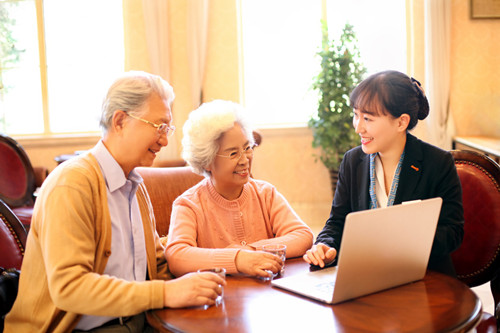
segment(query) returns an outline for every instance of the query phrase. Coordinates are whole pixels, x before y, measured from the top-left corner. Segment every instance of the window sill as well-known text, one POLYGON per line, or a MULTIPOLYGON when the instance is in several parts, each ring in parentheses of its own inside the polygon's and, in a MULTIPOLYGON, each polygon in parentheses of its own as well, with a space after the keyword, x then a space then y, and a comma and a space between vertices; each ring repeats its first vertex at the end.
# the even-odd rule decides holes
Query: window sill
POLYGON ((63 134, 41 135, 19 136, 12 136, 19 144, 25 148, 50 147, 60 147, 80 145, 93 145, 98 142, 101 137, 101 133, 86 133, 82 134, 63 134))

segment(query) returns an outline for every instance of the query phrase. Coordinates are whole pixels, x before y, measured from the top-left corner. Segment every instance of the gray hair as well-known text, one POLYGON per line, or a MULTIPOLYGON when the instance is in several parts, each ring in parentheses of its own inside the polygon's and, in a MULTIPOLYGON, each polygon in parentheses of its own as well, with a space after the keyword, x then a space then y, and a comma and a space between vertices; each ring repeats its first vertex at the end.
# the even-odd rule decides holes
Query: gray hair
POLYGON ((113 114, 116 110, 121 110, 132 113, 139 113, 152 93, 158 94, 160 98, 171 104, 175 96, 171 85, 159 76, 140 71, 129 71, 114 81, 110 87, 102 105, 102 112, 100 125, 104 134, 107 132, 111 125, 113 114))
POLYGON ((253 132, 244 114, 244 108, 238 104, 233 102, 221 100, 214 100, 214 101, 202 104, 199 108, 191 112, 183 127, 183 136, 182 143, 183 149, 182 156, 190 165, 194 172, 209 178, 210 174, 206 169, 213 161, 220 147, 218 141, 222 134, 231 129, 236 123, 240 125, 243 131, 252 145, 254 144, 253 132))

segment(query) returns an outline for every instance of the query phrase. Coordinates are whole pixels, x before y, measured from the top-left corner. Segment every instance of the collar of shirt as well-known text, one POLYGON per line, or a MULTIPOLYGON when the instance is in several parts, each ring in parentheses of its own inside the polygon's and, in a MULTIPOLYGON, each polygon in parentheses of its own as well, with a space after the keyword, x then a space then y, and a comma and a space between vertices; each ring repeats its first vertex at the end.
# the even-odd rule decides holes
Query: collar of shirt
MULTIPOLYGON (((116 160, 115 160, 102 141, 101 139, 91 151, 96 158, 99 164, 102 171, 108 188, 111 193, 119 189, 125 185, 127 180, 122 169, 116 160)), ((134 169, 130 173, 128 179, 133 183, 132 190, 133 194, 137 188, 139 184, 143 182, 142 178, 134 169)))
POLYGON ((375 158, 375 162, 376 186, 376 195, 379 206, 380 207, 387 207, 388 201, 388 194, 386 193, 385 186, 384 171, 382 163, 378 154, 375 158))

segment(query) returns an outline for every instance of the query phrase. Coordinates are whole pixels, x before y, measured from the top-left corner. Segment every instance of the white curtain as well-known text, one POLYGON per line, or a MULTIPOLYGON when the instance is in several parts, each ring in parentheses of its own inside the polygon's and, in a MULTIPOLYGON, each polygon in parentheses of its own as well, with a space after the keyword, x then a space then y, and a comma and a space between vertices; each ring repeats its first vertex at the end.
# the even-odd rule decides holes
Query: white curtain
MULTIPOLYGON (((186 31, 187 53, 189 67, 189 88, 191 96, 191 105, 179 109, 193 110, 199 106, 202 100, 202 92, 206 58, 207 31, 208 19, 208 12, 209 0, 189 0, 187 4, 186 31)), ((171 75, 171 61, 169 39, 169 20, 168 1, 164 1, 142 0, 143 6, 146 38, 151 69, 153 73, 161 76, 165 79, 170 82, 171 75)), ((169 138, 169 145, 160 152, 160 160, 171 159, 176 159, 180 157, 177 141, 181 136, 181 128, 178 128, 177 134, 169 138)), ((174 124, 176 118, 185 119, 184 115, 174 115, 174 124)), ((180 123, 177 127, 182 127, 180 123)))
POLYGON ((168 1, 159 1, 143 0, 143 7, 145 27, 146 37, 150 62, 152 72, 160 76, 169 82, 170 79, 170 59, 169 50, 168 11, 168 1))
POLYGON ((187 34, 188 58, 190 73, 192 104, 193 109, 197 108, 202 103, 203 82, 205 71, 207 41, 208 19, 208 8, 209 4, 208 0, 199 0, 195 1, 188 1, 187 34))
POLYGON ((430 106, 430 112, 426 121, 428 137, 427 141, 444 149, 451 149, 451 139, 454 134, 454 129, 453 122, 451 118, 450 101, 450 61, 451 27, 451 0, 425 0, 425 87, 430 106))
MULTIPOLYGON (((152 73, 160 76, 171 84, 170 77, 170 65, 168 15, 168 1, 160 1, 142 0, 143 8, 147 46, 151 69, 152 73)), ((176 135, 170 136, 168 146, 162 149, 159 154, 159 160, 167 160, 178 159, 180 154, 177 148, 177 137, 180 132, 178 128, 176 135)), ((174 122, 175 124, 175 115, 174 122)))

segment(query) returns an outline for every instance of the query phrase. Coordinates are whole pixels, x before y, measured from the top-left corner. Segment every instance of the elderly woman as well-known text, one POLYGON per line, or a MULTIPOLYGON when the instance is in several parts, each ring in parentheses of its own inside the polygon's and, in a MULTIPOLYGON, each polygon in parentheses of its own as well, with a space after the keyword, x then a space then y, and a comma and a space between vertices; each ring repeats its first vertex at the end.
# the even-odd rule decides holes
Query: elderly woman
POLYGON ((204 175, 205 179, 184 193, 174 202, 169 233, 166 255, 170 271, 177 276, 203 268, 218 267, 226 268, 228 274, 241 273, 253 276, 268 277, 270 271, 277 273, 281 267, 281 260, 276 256, 260 251, 261 247, 266 244, 285 244, 287 248, 287 258, 301 256, 312 245, 313 235, 310 229, 296 214, 282 195, 270 183, 249 178, 253 156, 254 142, 252 131, 244 117, 243 108, 234 102, 218 100, 204 104, 190 114, 184 126, 183 157, 191 166, 196 173, 204 175))

